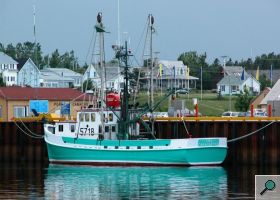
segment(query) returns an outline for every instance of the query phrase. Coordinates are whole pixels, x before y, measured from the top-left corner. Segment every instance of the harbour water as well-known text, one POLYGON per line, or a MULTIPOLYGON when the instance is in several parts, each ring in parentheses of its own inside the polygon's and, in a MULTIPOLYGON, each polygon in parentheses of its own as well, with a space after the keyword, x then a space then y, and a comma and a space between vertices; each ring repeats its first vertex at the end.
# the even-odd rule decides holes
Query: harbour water
POLYGON ((40 166, 28 166, 20 164, 0 165, 0 198, 3 199, 254 199, 254 174, 279 174, 279 169, 275 168, 238 167, 223 167, 219 166, 213 167, 104 167, 82 166, 52 165, 40 166))

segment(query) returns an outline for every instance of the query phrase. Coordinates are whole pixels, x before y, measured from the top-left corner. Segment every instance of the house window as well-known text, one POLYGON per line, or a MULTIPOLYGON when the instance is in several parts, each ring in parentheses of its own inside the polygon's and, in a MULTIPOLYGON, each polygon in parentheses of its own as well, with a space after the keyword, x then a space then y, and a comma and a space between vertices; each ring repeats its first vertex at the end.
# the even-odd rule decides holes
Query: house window
POLYGON ((237 86, 233 85, 232 87, 231 85, 231 90, 232 92, 236 92, 237 88, 237 86))
POLYGON ((15 77, 12 76, 11 79, 11 81, 15 81, 15 77))
POLYGON ((24 117, 28 115, 28 106, 15 106, 14 109, 14 117, 24 117))
POLYGON ((221 87, 220 85, 221 91, 225 91, 225 85, 221 85, 221 87))

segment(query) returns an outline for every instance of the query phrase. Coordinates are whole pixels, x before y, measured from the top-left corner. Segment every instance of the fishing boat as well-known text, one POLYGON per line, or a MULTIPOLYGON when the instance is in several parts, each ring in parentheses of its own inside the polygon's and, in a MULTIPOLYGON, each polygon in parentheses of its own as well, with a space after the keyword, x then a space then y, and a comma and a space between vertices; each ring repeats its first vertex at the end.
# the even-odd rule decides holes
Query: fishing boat
MULTIPOLYGON (((129 109, 128 102, 129 98, 128 89, 129 82, 128 77, 129 66, 128 59, 131 54, 127 47, 127 43, 123 46, 115 46, 116 56, 123 68, 125 79, 123 91, 119 94, 101 92, 100 103, 98 108, 89 108, 83 109, 78 112, 76 121, 61 121, 49 123, 45 123, 44 128, 45 133, 44 138, 47 145, 49 160, 52 163, 79 164, 104 165, 198 165, 217 165, 223 162, 227 153, 227 139, 222 137, 210 138, 161 139, 157 139, 155 131, 141 118, 146 112, 155 110, 158 105, 165 99, 172 95, 173 91, 165 95, 160 101, 145 109, 129 109), (146 128, 145 132, 141 131, 140 126, 146 128)), ((104 53, 102 53, 104 41, 104 33, 106 32, 102 22, 102 15, 100 12, 97 17, 96 31, 99 35, 100 43, 100 70, 104 69, 104 53)), ((102 71, 101 76, 101 91, 105 91, 104 80, 105 75, 102 71)), ((149 15, 151 31, 153 25, 154 19, 149 15)))

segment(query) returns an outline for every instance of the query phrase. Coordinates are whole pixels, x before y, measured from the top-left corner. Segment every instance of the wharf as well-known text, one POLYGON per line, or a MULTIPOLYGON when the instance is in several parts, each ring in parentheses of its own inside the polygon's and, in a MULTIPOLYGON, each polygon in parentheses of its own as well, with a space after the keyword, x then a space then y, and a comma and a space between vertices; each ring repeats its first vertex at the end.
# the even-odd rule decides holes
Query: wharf
MULTIPOLYGON (((172 118, 155 118, 155 129, 157 138, 161 139, 168 138, 187 138, 188 136, 186 128, 193 138, 202 137, 227 137, 229 141, 236 138, 243 136, 250 133, 255 133, 250 136, 236 141, 228 142, 228 154, 224 165, 247 165, 270 166, 280 166, 280 117, 237 117, 233 118, 209 117, 176 117, 172 118)), ((43 122, 0 122, 0 162, 15 162, 24 161, 32 163, 41 162, 47 162, 47 152, 44 139, 32 138, 23 133, 22 130, 26 133, 32 132, 43 136, 43 122)), ((147 117, 145 121, 150 122, 147 117)))

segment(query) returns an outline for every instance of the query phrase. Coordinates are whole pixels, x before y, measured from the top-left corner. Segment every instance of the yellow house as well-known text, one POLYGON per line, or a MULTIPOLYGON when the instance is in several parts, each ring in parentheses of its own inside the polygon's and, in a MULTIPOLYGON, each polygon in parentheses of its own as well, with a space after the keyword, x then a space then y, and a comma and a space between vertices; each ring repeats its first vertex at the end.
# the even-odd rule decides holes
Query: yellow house
POLYGON ((0 87, 0 119, 3 121, 11 121, 13 117, 23 117, 32 115, 32 108, 38 112, 47 113, 55 113, 70 117, 76 117, 76 112, 83 107, 87 107, 91 104, 96 104, 96 101, 94 97, 81 92, 79 90, 68 88, 37 88, 25 87, 14 86, 10 87, 0 87))

